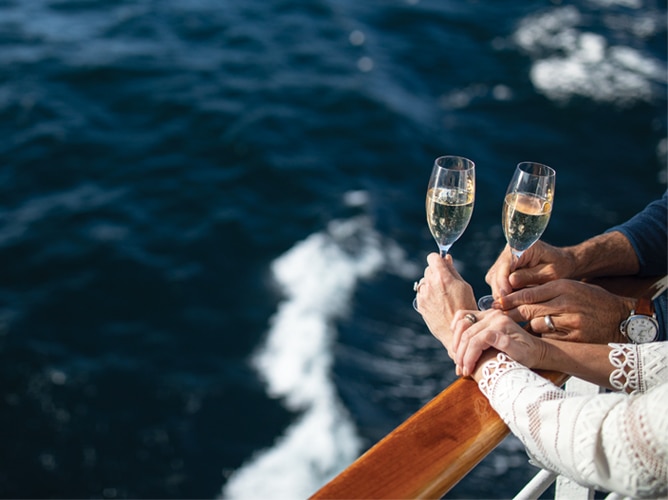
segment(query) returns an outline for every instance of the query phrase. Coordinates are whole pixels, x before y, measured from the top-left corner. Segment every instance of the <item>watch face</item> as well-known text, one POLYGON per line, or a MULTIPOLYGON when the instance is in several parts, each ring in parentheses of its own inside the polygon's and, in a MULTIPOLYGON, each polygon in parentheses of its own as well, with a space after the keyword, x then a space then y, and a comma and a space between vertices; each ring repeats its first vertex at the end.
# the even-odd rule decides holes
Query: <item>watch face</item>
POLYGON ((633 316, 627 320, 626 332, 629 339, 636 343, 644 343, 654 341, 658 332, 658 327, 656 323, 652 318, 645 316, 633 316))

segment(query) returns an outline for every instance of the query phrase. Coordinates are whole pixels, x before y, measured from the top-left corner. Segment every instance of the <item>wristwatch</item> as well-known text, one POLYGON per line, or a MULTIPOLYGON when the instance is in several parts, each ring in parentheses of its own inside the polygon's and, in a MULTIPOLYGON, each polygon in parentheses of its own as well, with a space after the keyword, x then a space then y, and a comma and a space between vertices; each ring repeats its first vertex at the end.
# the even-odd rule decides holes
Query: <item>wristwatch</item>
POLYGON ((631 311, 629 317, 620 323, 620 332, 632 342, 638 344, 650 342, 654 341, 658 337, 659 327, 653 307, 653 303, 651 299, 647 298, 640 298, 637 302, 635 309, 631 311))

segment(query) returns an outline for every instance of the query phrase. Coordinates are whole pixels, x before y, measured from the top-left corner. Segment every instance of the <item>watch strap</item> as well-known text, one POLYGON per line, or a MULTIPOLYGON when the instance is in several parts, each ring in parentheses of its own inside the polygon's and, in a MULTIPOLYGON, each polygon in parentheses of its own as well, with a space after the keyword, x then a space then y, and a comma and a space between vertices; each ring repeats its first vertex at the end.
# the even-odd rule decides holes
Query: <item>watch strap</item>
POLYGON ((636 314, 648 316, 654 316, 654 307, 653 302, 651 299, 643 297, 638 299, 634 312, 636 314))

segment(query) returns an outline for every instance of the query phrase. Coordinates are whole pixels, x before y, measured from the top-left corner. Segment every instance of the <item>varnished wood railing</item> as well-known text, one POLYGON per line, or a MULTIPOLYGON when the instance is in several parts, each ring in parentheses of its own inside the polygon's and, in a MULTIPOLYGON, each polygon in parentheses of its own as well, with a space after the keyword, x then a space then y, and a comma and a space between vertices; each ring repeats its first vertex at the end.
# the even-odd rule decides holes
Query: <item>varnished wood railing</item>
MULTIPOLYGON (((313 499, 393 499, 440 498, 471 470, 508 435, 509 430, 479 390, 476 383, 470 379, 458 379, 398 427, 312 496, 313 499)), ((551 372, 545 374, 557 384, 564 383, 566 375, 551 372)))
MULTIPOLYGON (((508 435, 509 430, 479 390, 476 383, 470 379, 459 379, 452 384, 370 449, 332 480, 312 495, 311 499, 394 499, 441 498, 503 440, 508 435)), ((616 278, 597 281, 601 286, 625 296, 655 296, 661 288, 665 289, 666 277, 659 279, 654 278, 645 280, 616 278)), ((539 372, 560 386, 569 377, 555 372, 539 372)))

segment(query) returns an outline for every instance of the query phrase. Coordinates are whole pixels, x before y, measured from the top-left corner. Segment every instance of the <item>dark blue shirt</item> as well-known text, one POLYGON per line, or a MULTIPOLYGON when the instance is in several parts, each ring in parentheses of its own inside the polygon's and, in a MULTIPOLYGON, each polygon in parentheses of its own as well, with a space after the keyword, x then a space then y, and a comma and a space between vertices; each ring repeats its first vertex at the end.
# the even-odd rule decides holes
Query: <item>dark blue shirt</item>
MULTIPOLYGON (((605 232, 618 231, 627 237, 635 251, 640 265, 638 276, 656 276, 668 274, 668 191, 659 199, 654 201, 648 205, 640 212, 623 224, 611 228, 605 232)), ((667 322, 668 316, 666 291, 654 301, 655 310, 660 329, 658 340, 666 340, 668 327, 667 322)))

